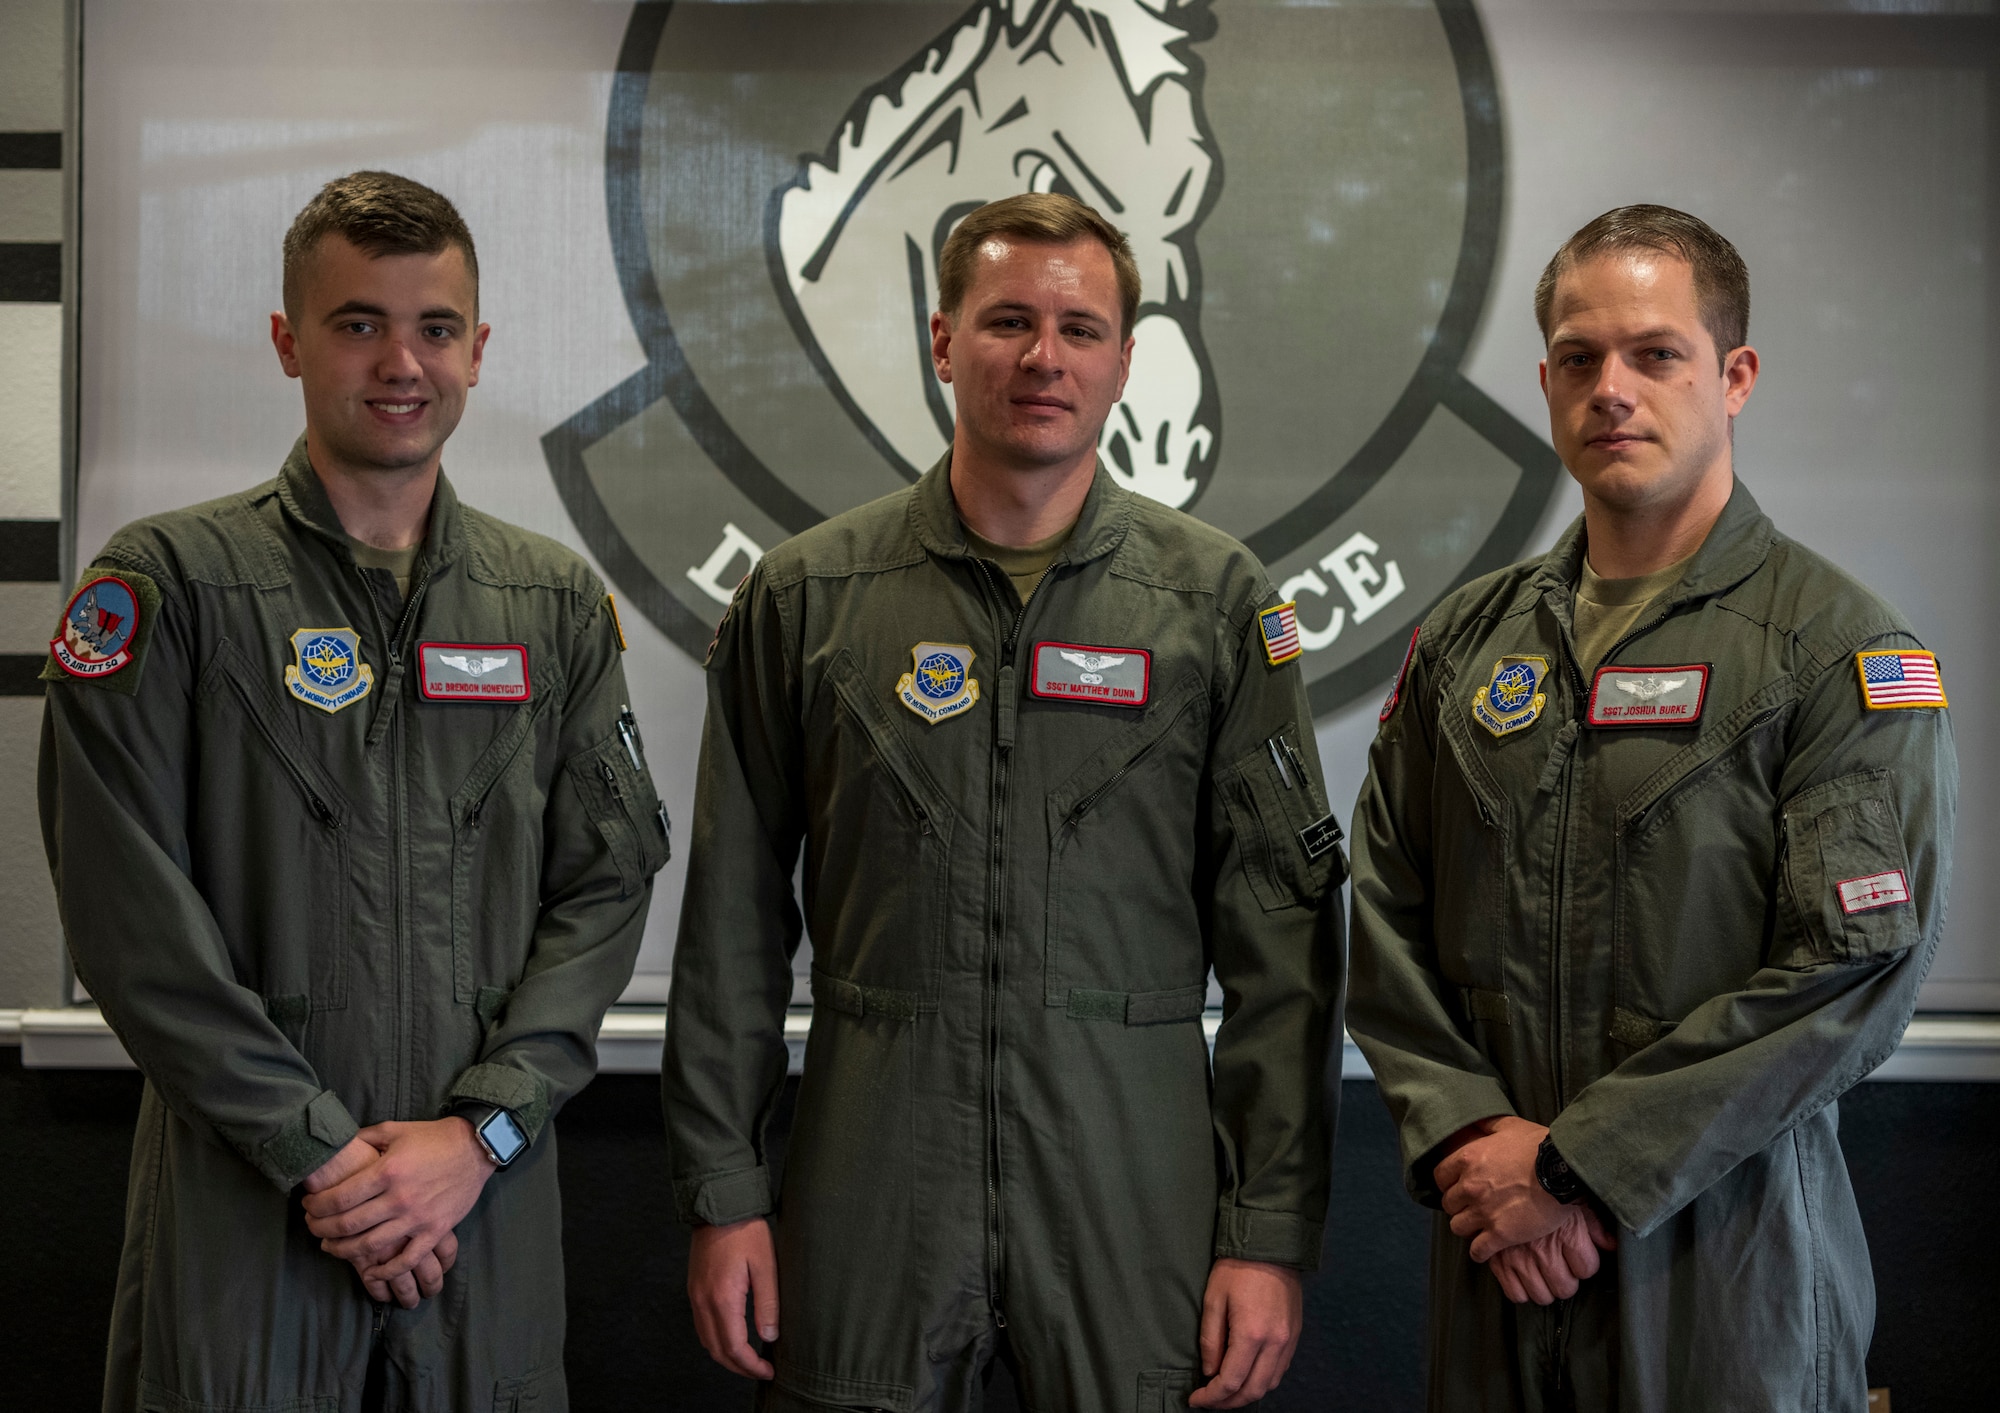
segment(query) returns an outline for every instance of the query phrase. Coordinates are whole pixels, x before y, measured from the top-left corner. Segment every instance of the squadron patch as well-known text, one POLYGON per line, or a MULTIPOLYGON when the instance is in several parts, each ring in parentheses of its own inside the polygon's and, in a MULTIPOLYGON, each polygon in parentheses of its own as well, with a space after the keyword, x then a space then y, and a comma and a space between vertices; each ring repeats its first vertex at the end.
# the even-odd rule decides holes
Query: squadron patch
POLYGON ((372 689, 374 675, 371 667, 360 661, 358 634, 350 628, 303 628, 290 636, 296 663, 285 668, 284 678, 287 689, 296 698, 331 714, 364 698, 372 689))
POLYGON ((1693 724, 1701 717, 1710 668, 1705 663, 1669 667, 1603 666, 1594 673, 1585 722, 1590 727, 1681 726, 1693 724))
POLYGON ((140 593, 120 575, 101 575, 83 584, 66 606, 58 633, 49 646, 53 662, 67 675, 88 680, 101 679, 121 671, 134 660, 135 639, 142 619, 140 593))
POLYGON ((1474 718, 1497 738, 1525 728, 1536 720, 1546 703, 1546 696, 1540 689, 1548 672, 1547 660, 1538 656, 1508 655, 1498 659, 1489 683, 1474 694, 1471 704, 1474 718))
POLYGON ((1128 707, 1143 707, 1149 696, 1150 652, 1135 648, 1099 647, 1044 641, 1035 645, 1033 674, 1028 688, 1037 697, 1128 707))
POLYGON ((1421 630, 1420 624, 1411 634, 1399 671, 1378 714, 1378 722, 1386 722, 1393 713, 1400 699, 1410 664, 1414 656, 1421 630))
POLYGON ((1935 655, 1923 650, 1860 651, 1856 657, 1865 706, 1870 710, 1913 708, 1942 708, 1948 706, 1935 655))
POLYGON ((1260 612, 1259 623, 1265 651, 1270 665, 1274 668, 1299 658, 1303 653, 1296 616, 1296 601, 1288 601, 1260 612))
POLYGON ((522 702, 530 697, 527 651, 521 644, 472 644, 429 642, 419 644, 420 669, 419 692, 426 700, 473 702, 522 702))
POLYGON ((933 724, 969 709, 979 698, 979 684, 970 677, 970 667, 976 653, 967 645, 922 642, 912 647, 914 670, 903 675, 896 684, 896 696, 910 710, 933 724))

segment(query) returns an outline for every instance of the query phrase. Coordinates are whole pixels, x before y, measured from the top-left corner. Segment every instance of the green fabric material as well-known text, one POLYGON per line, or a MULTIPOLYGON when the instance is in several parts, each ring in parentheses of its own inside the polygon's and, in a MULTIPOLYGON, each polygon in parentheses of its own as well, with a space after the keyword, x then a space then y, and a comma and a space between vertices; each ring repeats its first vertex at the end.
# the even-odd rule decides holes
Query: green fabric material
POLYGON ((1586 555, 1579 564, 1579 579, 1574 595, 1573 618, 1576 659, 1586 676, 1593 673, 1616 643, 1636 624, 1650 603, 1679 579, 1693 555, 1648 574, 1620 579, 1603 579, 1593 571, 1586 555))
POLYGON ((295 1184, 369 1123, 436 1118, 455 1094, 508 1106, 535 1142, 534 1161, 497 1176, 461 1229, 459 1348, 414 1335, 405 1362, 446 1382, 487 1370, 486 1384, 559 1361, 563 1312, 553 1144, 546 1116, 592 1077, 600 1019, 629 979, 651 891, 627 880, 657 870, 665 852, 645 771, 579 780, 568 764, 613 747, 627 690, 601 584, 575 554, 463 506, 440 477, 423 562, 407 607, 361 579, 300 441, 276 480, 240 495, 141 521, 116 533, 97 563, 153 579, 161 597, 138 691, 124 694, 69 680, 49 684, 39 774, 43 831, 74 965, 147 1080, 108 1373, 108 1406, 135 1406, 138 1371, 179 1370, 177 1396, 218 1405, 274 1405, 323 1392, 320 1358, 366 1363, 366 1300, 345 1264, 323 1255, 297 1219, 295 1184), (426 703, 418 694, 414 644, 426 639, 525 643, 535 696, 523 704, 426 703), (298 628, 350 625, 376 682, 368 696, 332 714, 289 695, 284 684, 298 628), (216 1302, 215 1251, 245 1262, 232 1301, 216 1302))
POLYGON ((1326 808, 1300 668, 1267 664, 1256 618, 1276 597, 1256 560, 1223 534, 1096 476, 1075 528, 1026 606, 971 553, 940 462, 910 490, 837 517, 767 552, 736 597, 712 650, 692 849, 674 965, 661 1083, 677 1209, 686 1222, 775 1212, 787 1369, 824 1378, 923 1388, 936 1357, 929 1331, 986 1328, 997 1302, 1025 1363, 1050 1372, 1035 1407, 1129 1408, 1140 1371, 1197 1367, 1200 1297, 1215 1257, 1246 1252, 1311 1268, 1326 1207, 1332 1106, 1324 1075, 1339 1023, 1343 970, 1338 849, 1308 859, 1297 833, 1326 808), (1037 698, 1022 686, 1038 641, 1129 644, 1152 652, 1150 698, 1140 711, 1037 698), (766 1130, 784 1083, 792 956, 810 926, 816 1004, 781 1193, 764 1209, 715 1195, 768 1166, 766 1130), (932 723, 898 697, 919 642, 964 645, 980 695, 970 708, 932 723), (1211 967, 1228 999, 1210 1067, 1198 1016, 1211 967), (1280 784, 1264 741, 1281 732, 1302 753, 1307 781, 1280 784), (877 993, 907 998, 894 1018, 878 1013, 877 993))
POLYGON ((1442 1143, 1475 1119, 1513 1113, 1549 1127, 1555 1145, 1621 1227, 1616 1257, 1566 1307, 1559 1327, 1531 1309, 1515 1310, 1442 1219, 1434 1229, 1431 1280, 1433 1407, 1541 1408, 1559 1376, 1582 1405, 1672 1413, 1750 1407, 1860 1409, 1873 1298, 1865 1243, 1838 1144, 1834 1101, 1895 1050, 1943 926, 1955 822, 1958 771, 1950 721, 1943 710, 1865 711, 1854 662, 1860 650, 1918 644, 1899 614, 1839 569, 1776 531, 1740 483, 1702 548, 1637 621, 1619 662, 1712 664, 1700 719, 1678 727, 1583 728, 1588 691, 1572 632, 1581 522, 1546 557, 1491 574, 1447 596, 1424 622, 1403 698, 1378 730, 1353 827, 1353 965, 1349 1025, 1400 1128, 1406 1181, 1419 1201, 1439 1203, 1432 1171, 1442 1143), (1502 656, 1545 657, 1547 705, 1531 726, 1499 738, 1476 724, 1470 706, 1502 656), (1838 881, 1890 870, 1906 874, 1910 901, 1850 916, 1838 905, 1838 881))

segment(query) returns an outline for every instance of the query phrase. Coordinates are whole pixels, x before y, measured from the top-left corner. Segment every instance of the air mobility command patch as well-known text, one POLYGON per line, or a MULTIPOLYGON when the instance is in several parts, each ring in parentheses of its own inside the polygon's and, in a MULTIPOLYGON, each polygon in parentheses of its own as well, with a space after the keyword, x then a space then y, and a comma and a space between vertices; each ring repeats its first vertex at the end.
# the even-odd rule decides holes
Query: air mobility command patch
POLYGON ((1914 708, 1943 708, 1948 706, 1935 655, 1921 650, 1858 651, 1856 658, 1865 707, 1870 710, 1914 708))
POLYGON ((112 573, 92 571, 66 604, 54 637, 49 641, 49 657, 40 674, 44 680, 80 679, 130 694, 137 691, 139 671, 160 604, 160 593, 150 577, 122 569, 112 573))
POLYGON ((933 724, 969 709, 979 699, 979 684, 968 675, 975 653, 968 645, 922 642, 912 648, 914 670, 901 676, 896 685, 897 698, 910 710, 933 724))
POLYGON ((367 696, 374 682, 372 667, 360 661, 358 634, 350 628, 301 628, 290 639, 297 662, 285 668, 284 679, 287 688, 294 697, 331 714, 367 696))
POLYGON ((1288 601, 1260 612, 1259 623, 1265 651, 1270 665, 1275 668, 1303 656, 1304 649, 1300 639, 1296 613, 1296 601, 1288 601))
POLYGON ((1548 662, 1542 657, 1510 655, 1499 658, 1488 684, 1476 692, 1472 699, 1472 713, 1482 726, 1498 737, 1526 728, 1536 720, 1546 703, 1546 695, 1539 690, 1548 674, 1548 662))

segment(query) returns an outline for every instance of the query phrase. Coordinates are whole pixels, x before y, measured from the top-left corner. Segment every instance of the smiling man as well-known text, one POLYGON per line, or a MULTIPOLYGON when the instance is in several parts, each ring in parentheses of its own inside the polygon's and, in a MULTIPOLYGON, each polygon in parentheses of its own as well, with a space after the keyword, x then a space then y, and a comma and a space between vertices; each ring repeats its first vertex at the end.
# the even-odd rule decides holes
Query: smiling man
POLYGON ((627 706, 615 613, 601 585, 574 553, 460 504, 440 465, 485 351, 473 240, 453 206, 435 191, 388 173, 361 172, 328 184, 299 215, 285 241, 284 311, 270 316, 278 362, 303 388, 307 428, 276 478, 249 492, 128 525, 99 552, 52 639, 40 780, 44 831, 74 965, 145 1077, 106 1382, 104 1408, 424 1409, 562 1408, 564 1305, 553 1113, 592 1076, 597 1025, 628 979, 667 833, 627 706))
POLYGON ((725 1367, 760 1379, 765 1409, 968 1410, 993 1359, 1009 1362, 1028 1408, 1072 1411, 1244 1406, 1278 1384, 1300 1333, 1302 1273, 1318 1263, 1333 1127, 1323 1076, 1343 985, 1339 831, 1327 811, 1290 615, 1248 551, 1213 529, 1117 486, 1096 459, 1096 441, 1129 371, 1139 278, 1123 236, 1089 208, 1061 195, 1023 195, 972 210, 944 243, 931 355, 958 402, 952 450, 911 489, 845 514, 770 551, 739 588, 713 644, 690 876, 675 959, 663 1080, 676 1204, 693 1231, 689 1288, 701 1341, 725 1367), (786 1078, 785 1013, 802 925, 812 935, 814 1015, 781 1193, 765 1135, 786 1078), (1211 968, 1225 993, 1211 1076, 1201 1017, 1211 968), (803 850, 803 917, 791 883, 803 850))
POLYGON ((1873 1300, 1868 1254, 1838 1141, 1835 1100, 1895 1050, 1943 926, 1957 791, 1956 760, 1938 664, 1896 612, 1840 569, 1778 532, 1734 474, 1733 429, 1760 369, 1747 340, 1748 275, 1734 247, 1697 218, 1654 205, 1601 215, 1558 250, 1536 290, 1552 441, 1583 492, 1584 513, 1547 556, 1480 579, 1447 597, 1423 623, 1380 725, 1355 819, 1352 1029, 1400 1126, 1409 1190, 1433 1208, 1430 1407, 1442 1410, 1862 1411, 1873 1300))

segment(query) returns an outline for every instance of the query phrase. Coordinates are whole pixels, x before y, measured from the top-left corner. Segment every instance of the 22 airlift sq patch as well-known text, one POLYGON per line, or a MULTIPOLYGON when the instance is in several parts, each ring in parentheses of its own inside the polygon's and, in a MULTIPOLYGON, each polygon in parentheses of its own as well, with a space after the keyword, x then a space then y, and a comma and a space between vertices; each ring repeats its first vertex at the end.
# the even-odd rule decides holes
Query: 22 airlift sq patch
POLYGON ((301 628, 289 638, 297 661, 284 669, 284 680, 288 691, 297 699, 332 714, 362 699, 372 690, 374 675, 371 667, 360 661, 358 633, 350 628, 301 628))
POLYGON ((970 677, 970 666, 976 654, 968 645, 922 642, 912 648, 913 670, 903 675, 896 684, 896 696, 910 710, 933 725, 968 709, 979 700, 979 683, 970 677))
POLYGON ((130 695, 137 692, 140 672, 127 670, 142 664, 162 599, 156 585, 146 575, 120 569, 114 573, 93 572, 75 592, 66 605, 55 636, 49 641, 49 656, 39 676, 46 681, 82 680, 130 695))
POLYGON ((1537 656, 1509 655, 1499 658, 1488 684, 1477 691, 1471 701, 1472 713, 1477 721, 1497 738, 1531 726, 1546 705, 1546 694, 1540 690, 1549 670, 1547 659, 1537 656))

